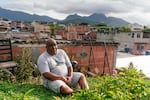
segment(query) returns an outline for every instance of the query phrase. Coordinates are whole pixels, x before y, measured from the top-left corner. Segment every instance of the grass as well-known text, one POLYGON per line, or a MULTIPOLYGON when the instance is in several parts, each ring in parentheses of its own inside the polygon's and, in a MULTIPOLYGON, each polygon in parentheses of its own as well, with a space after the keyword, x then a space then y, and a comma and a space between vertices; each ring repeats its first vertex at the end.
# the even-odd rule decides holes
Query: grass
POLYGON ((150 80, 145 80, 140 77, 141 75, 133 69, 134 70, 128 71, 125 72, 127 73, 121 73, 116 77, 115 78, 111 76, 105 76, 93 78, 91 77, 87 77, 87 80, 89 84, 90 89, 88 90, 81 90, 81 92, 70 95, 65 95, 57 94, 50 90, 45 88, 41 85, 38 85, 32 82, 33 83, 27 83, 23 84, 19 83, 12 83, 8 82, 0 81, 0 100, 150 100, 150 80))
POLYGON ((53 100, 56 95, 56 97, 59 96, 61 97, 63 95, 58 95, 50 90, 49 90, 45 88, 41 85, 31 84, 28 83, 24 84, 16 83, 0 82, 0 100, 25 100, 22 98, 29 98, 26 100, 53 100), (24 95, 28 92, 29 92, 28 95, 24 95))
MULTIPOLYGON (((34 84, 30 83, 20 84, 22 83, 12 83, 8 82, 0 81, 0 100, 69 100, 67 99, 72 100, 73 95, 67 95, 57 94, 52 91, 48 89, 47 89, 41 85, 34 84), (29 95, 26 95, 27 94, 29 95)), ((98 80, 97 80, 93 78, 87 78, 88 81, 91 88, 93 88, 94 85, 91 85, 94 83, 91 83, 95 80, 96 83, 93 84, 97 84, 98 80)))

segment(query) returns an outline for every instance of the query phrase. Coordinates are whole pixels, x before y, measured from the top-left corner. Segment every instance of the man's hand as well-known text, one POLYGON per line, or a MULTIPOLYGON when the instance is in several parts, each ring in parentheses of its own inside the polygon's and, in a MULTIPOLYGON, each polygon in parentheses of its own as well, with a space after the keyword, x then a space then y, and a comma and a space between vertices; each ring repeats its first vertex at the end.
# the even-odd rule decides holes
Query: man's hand
POLYGON ((67 84, 71 83, 72 78, 73 77, 69 76, 64 77, 66 76, 61 76, 61 80, 65 82, 67 84))
POLYGON ((67 78, 65 76, 61 76, 61 80, 65 82, 66 84, 67 82, 67 78))
POLYGON ((67 78, 67 84, 71 83, 72 77, 70 76, 65 77, 67 78))
POLYGON ((67 84, 71 83, 73 73, 73 69, 70 65, 70 67, 68 67, 68 76, 66 76, 67 80, 67 84))

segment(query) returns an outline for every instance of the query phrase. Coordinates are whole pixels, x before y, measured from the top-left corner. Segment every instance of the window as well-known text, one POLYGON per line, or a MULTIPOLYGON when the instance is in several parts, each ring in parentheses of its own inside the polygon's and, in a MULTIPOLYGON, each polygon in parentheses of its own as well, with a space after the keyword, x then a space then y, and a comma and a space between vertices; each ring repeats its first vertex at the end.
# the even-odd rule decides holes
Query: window
POLYGON ((128 33, 128 37, 129 36, 132 34, 128 33))
POLYGON ((137 38, 140 38, 140 33, 137 33, 137 38))
POLYGON ((137 50, 144 50, 144 45, 142 44, 138 44, 137 46, 137 50))
POLYGON ((134 38, 134 34, 135 35, 133 32, 131 37, 134 38))

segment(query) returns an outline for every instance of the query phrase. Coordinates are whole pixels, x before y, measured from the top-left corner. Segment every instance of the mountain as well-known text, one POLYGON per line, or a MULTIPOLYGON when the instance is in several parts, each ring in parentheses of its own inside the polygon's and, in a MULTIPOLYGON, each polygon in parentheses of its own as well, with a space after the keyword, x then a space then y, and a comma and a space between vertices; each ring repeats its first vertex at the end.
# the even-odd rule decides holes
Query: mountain
POLYGON ((61 22, 66 24, 70 23, 73 23, 78 24, 83 23, 87 23, 91 25, 93 25, 101 23, 105 23, 109 26, 122 26, 127 25, 130 23, 122 19, 114 17, 107 17, 103 14, 99 13, 101 14, 95 13, 89 16, 87 16, 85 17, 86 16, 83 17, 76 14, 72 15, 70 15, 67 17, 66 18, 66 19, 61 22))
POLYGON ((77 19, 80 19, 82 17, 76 14, 73 15, 70 15, 66 17, 65 21, 77 19))
POLYGON ((14 21, 35 21, 33 20, 40 21, 45 21, 52 22, 57 21, 57 20, 47 16, 41 16, 34 14, 33 15, 26 13, 18 11, 15 11, 4 9, 0 7, 0 17, 14 21))
POLYGON ((107 17, 103 14, 93 13, 95 14, 93 14, 88 17, 86 17, 90 20, 100 22, 106 22, 107 21, 107 17))
POLYGON ((97 22, 90 20, 85 17, 80 16, 76 14, 74 15, 70 15, 68 16, 63 20, 59 22, 63 24, 67 24, 71 23, 75 24, 88 23, 89 25, 93 25, 98 24, 97 22))
POLYGON ((14 21, 26 21, 31 22, 35 20, 38 21, 54 22, 57 22, 65 24, 73 23, 75 24, 88 23, 90 25, 95 25, 101 23, 105 23, 109 26, 118 26, 127 25, 130 23, 122 19, 114 17, 107 17, 103 14, 99 13, 95 13, 89 16, 80 16, 76 14, 67 16, 64 20, 61 20, 55 19, 51 17, 45 16, 41 16, 34 14, 33 15, 31 14, 26 13, 18 11, 15 11, 4 9, 0 7, 0 17, 2 17, 2 18, 14 21))

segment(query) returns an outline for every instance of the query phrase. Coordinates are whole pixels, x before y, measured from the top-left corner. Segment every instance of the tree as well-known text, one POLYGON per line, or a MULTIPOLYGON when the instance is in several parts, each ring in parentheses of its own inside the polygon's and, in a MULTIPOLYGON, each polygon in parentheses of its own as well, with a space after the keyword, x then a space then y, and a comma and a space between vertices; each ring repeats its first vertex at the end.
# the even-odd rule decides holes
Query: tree
POLYGON ((52 23, 50 25, 50 37, 55 37, 55 25, 56 24, 52 23))
POLYGON ((105 23, 100 23, 96 25, 98 29, 98 31, 103 33, 104 32, 108 32, 112 31, 112 28, 106 25, 108 24, 105 23))
POLYGON ((150 32, 150 28, 145 28, 141 31, 146 32, 150 32))
POLYGON ((121 28, 120 26, 120 31, 125 32, 131 32, 131 29, 127 26, 122 26, 121 28))

